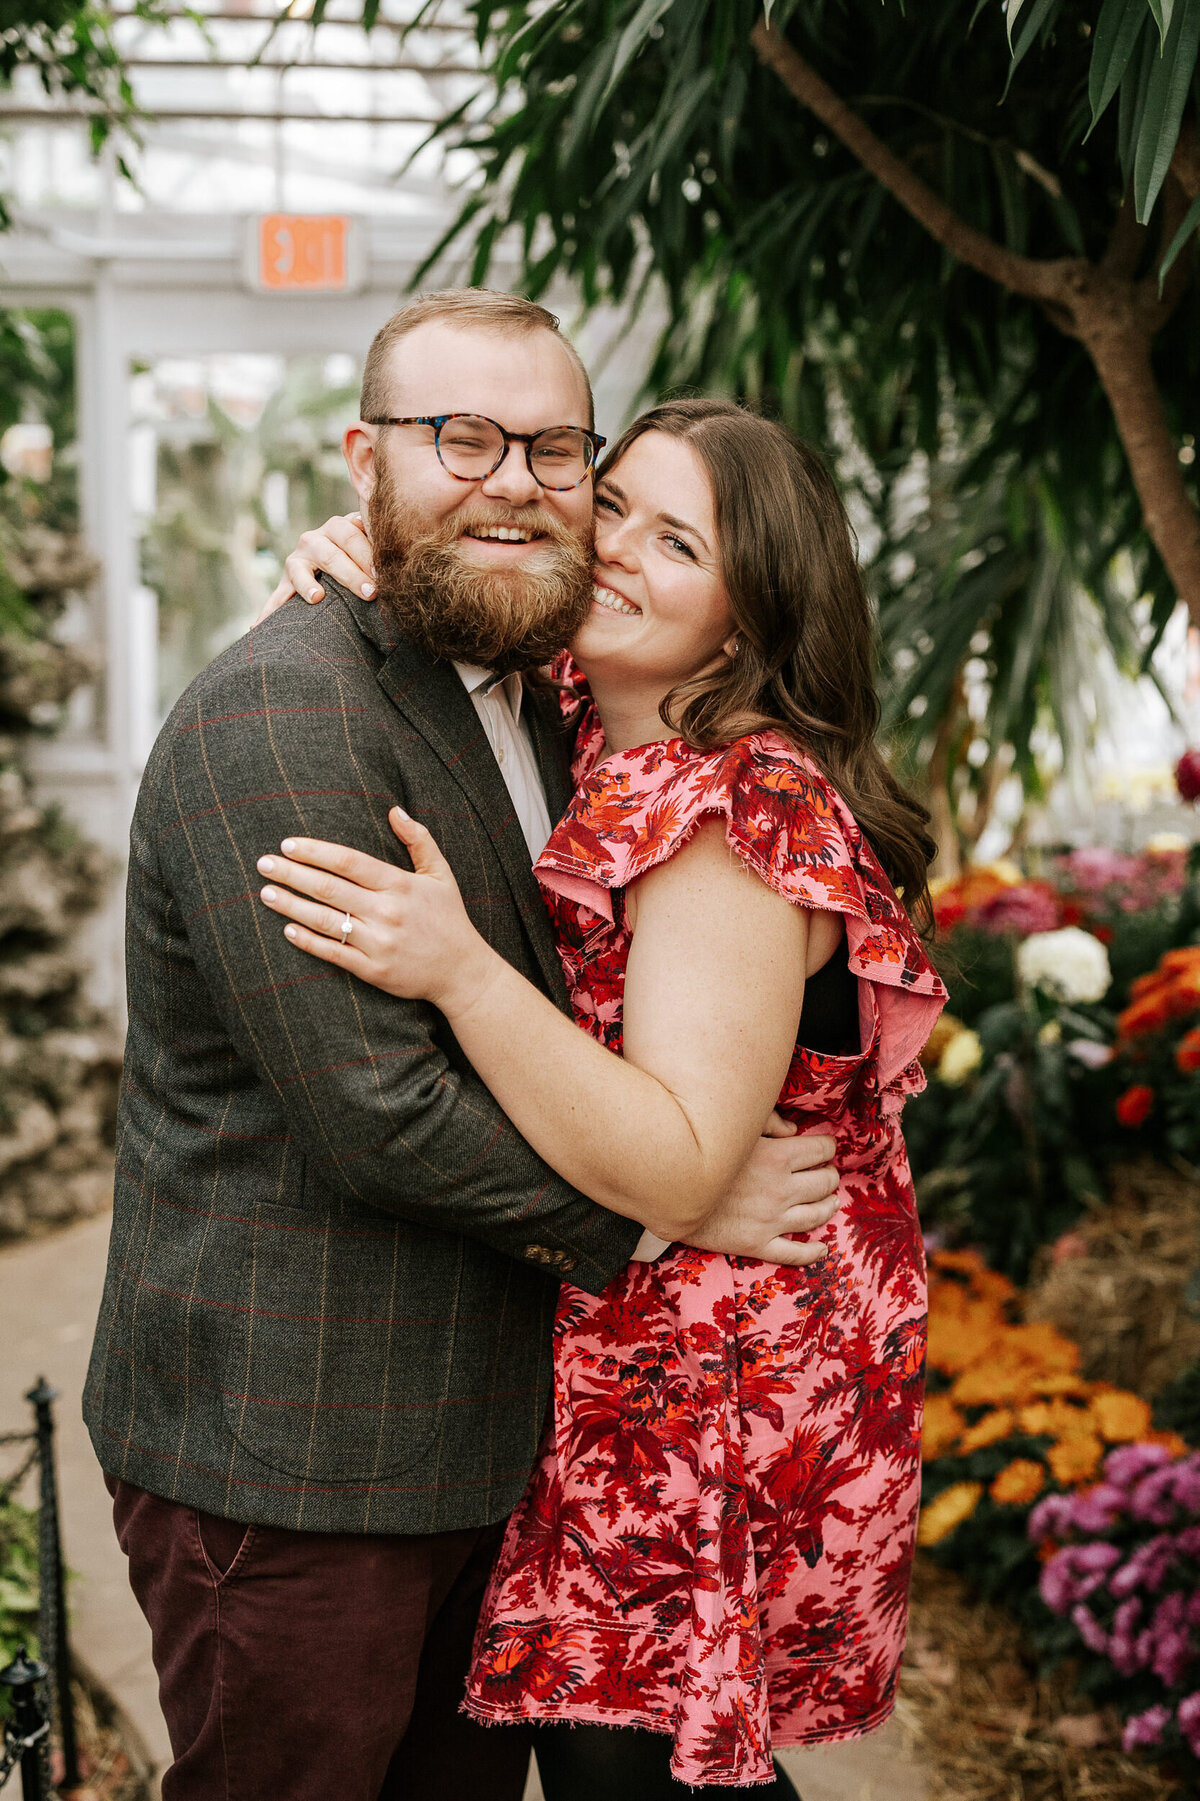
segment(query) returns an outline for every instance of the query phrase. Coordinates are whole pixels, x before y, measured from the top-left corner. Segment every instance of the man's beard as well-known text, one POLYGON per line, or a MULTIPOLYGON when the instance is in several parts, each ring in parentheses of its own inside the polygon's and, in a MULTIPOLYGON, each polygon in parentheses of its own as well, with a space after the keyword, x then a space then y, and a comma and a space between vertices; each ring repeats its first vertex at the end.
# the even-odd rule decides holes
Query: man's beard
POLYGON ((384 464, 369 502, 369 523, 381 608, 396 632, 436 658, 468 662, 505 674, 545 664, 568 643, 585 619, 593 597, 592 548, 541 506, 507 507, 478 498, 430 527, 404 502, 384 464), (468 561, 461 543, 464 533, 482 532, 501 523, 538 533, 542 541, 513 568, 485 569, 468 561))

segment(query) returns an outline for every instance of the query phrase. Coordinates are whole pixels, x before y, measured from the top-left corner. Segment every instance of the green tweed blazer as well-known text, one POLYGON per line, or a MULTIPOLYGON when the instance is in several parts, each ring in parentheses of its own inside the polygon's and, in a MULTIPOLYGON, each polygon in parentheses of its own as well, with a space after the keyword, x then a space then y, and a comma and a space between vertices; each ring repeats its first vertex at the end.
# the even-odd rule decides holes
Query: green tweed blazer
MULTIPOLYGON (((385 815, 395 801, 430 828, 453 868, 474 924, 501 954, 565 1008, 558 958, 516 813, 475 711, 454 669, 391 637, 381 613, 324 579, 329 599, 317 608, 290 603, 216 659, 182 696, 152 750, 132 824, 127 916, 129 1029, 120 1103, 114 1219, 106 1283, 83 1409, 103 1469, 157 1494, 236 1520, 323 1531, 432 1533, 500 1520, 523 1491, 543 1427, 550 1384, 551 1325, 560 1274, 595 1293, 625 1265, 641 1229, 582 1198, 533 1153, 480 1083, 436 1009, 394 999, 294 949, 257 897, 256 859, 290 833, 339 840, 405 865, 385 815)), ((553 697, 529 692, 529 719, 553 817, 568 801, 565 744, 553 697)))

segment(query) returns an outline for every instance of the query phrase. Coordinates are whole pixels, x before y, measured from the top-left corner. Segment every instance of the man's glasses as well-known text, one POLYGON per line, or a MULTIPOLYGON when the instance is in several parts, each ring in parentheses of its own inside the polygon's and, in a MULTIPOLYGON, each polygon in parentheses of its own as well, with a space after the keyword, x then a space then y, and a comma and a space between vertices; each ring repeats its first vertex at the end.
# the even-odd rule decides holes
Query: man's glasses
POLYGON ((593 467, 607 439, 593 431, 573 426, 551 427, 529 434, 508 431, 492 419, 472 414, 454 413, 406 418, 386 417, 364 421, 372 425, 419 425, 433 427, 435 450, 445 470, 457 479, 468 481, 486 480, 501 465, 512 442, 523 444, 529 472, 543 489, 565 492, 578 486, 593 467))

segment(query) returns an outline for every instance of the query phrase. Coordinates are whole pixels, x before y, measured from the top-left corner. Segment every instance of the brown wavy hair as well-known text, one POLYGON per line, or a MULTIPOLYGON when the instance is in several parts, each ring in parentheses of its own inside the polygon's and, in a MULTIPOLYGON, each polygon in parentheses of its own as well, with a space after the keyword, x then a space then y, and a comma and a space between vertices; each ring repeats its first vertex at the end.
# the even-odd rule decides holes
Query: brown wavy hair
POLYGON ((927 869, 936 852, 927 811, 896 781, 875 743, 881 715, 874 677, 875 632, 872 608, 859 571, 854 533, 834 481, 817 453, 782 427, 730 401, 679 398, 642 414, 615 443, 598 470, 598 480, 613 469, 630 445, 646 432, 660 432, 692 444, 711 479, 723 579, 739 637, 735 656, 673 688, 661 705, 663 723, 694 748, 707 751, 763 728, 780 731, 816 762, 845 800, 918 929, 927 936, 933 928, 927 869))

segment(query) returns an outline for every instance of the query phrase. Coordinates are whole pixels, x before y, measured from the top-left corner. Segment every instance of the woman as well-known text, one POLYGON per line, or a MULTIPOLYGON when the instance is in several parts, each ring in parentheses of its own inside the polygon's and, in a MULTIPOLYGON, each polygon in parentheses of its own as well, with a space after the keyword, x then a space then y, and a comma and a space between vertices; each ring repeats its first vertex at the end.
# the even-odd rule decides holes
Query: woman
POLYGON ((680 1783, 792 1790, 772 1766, 771 1746, 854 1737, 890 1713, 903 1638, 917 1505, 925 1295, 921 1242, 897 1114, 922 1079, 916 1057, 946 995, 912 924, 928 918, 926 817, 890 777, 875 748, 870 616, 842 503, 821 462, 780 428, 725 402, 685 401, 654 408, 621 438, 597 477, 596 601, 571 650, 591 692, 579 730, 576 798, 534 867, 555 923, 578 1031, 475 934, 432 837, 396 809, 392 820, 416 873, 337 847, 296 840, 260 865, 272 880, 264 896, 297 946, 395 994, 430 1000, 444 1011, 465 1053, 529 1142, 580 1190, 624 1213, 656 1204, 655 1225, 671 1241, 710 1205, 775 1106, 791 1122, 837 1136, 842 1203, 823 1262, 801 1270, 726 1258, 670 1244, 592 1297, 564 1283, 556 1328, 554 1414, 540 1463, 512 1521, 481 1618, 466 1706, 482 1721, 538 1720, 538 1761, 549 1801, 670 1796, 680 1783))

